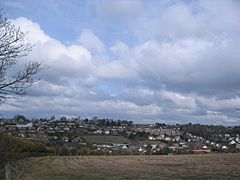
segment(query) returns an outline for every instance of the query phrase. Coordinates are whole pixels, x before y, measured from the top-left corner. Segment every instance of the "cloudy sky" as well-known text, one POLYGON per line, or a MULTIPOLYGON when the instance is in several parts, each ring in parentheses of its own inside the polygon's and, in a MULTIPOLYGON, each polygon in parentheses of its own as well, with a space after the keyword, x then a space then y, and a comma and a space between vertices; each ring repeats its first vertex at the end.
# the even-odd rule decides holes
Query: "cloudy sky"
POLYGON ((23 32, 29 31, 28 39, 36 45, 27 58, 20 59, 20 64, 29 60, 42 60, 50 67, 38 75, 40 81, 27 90, 27 95, 21 98, 8 100, 0 106, 1 115, 11 117, 18 112, 30 117, 49 117, 54 114, 59 115, 90 117, 94 116, 118 119, 128 119, 137 122, 195 123, 235 125, 240 125, 240 112, 234 109, 240 108, 240 1, 236 0, 113 0, 93 0, 89 1, 81 0, 43 0, 39 1, 25 0, 0 0, 0 5, 14 24, 20 27, 23 32))

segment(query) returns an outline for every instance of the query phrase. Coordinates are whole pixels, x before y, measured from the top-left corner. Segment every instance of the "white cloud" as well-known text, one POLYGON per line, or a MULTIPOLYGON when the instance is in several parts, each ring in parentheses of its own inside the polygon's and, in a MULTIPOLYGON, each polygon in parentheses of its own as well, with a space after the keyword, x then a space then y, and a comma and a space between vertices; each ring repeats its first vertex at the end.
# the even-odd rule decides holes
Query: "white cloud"
POLYGON ((15 20, 12 20, 12 21, 16 27, 20 27, 22 32, 27 33, 29 41, 30 41, 34 44, 38 42, 39 42, 43 43, 48 41, 49 39, 50 41, 50 37, 44 33, 44 31, 40 28, 39 24, 35 23, 24 17, 20 17, 15 20))
POLYGON ((113 52, 116 56, 120 57, 124 57, 128 55, 129 51, 128 45, 120 41, 119 41, 117 42, 116 43, 116 44, 110 48, 111 52, 113 52))
POLYGON ((196 101, 195 103, 195 98, 190 96, 185 96, 181 94, 173 92, 171 92, 163 90, 163 91, 159 92, 161 93, 161 98, 163 98, 163 100, 168 100, 172 101, 177 108, 184 109, 188 109, 192 110, 196 108, 197 106, 196 101))
POLYGON ((46 35, 39 25, 25 18, 19 18, 13 21, 15 25, 20 27, 23 32, 27 32, 25 31, 28 30, 28 37, 31 43, 35 44, 32 51, 27 58, 28 59, 42 61, 50 68, 43 73, 42 73, 41 77, 45 79, 45 81, 58 81, 64 78, 73 78, 80 79, 87 76, 92 73, 92 71, 94 64, 92 57, 91 52, 84 47, 80 45, 74 44, 67 46, 63 44, 59 41, 46 35))
POLYGON ((133 70, 132 70, 125 66, 120 63, 122 62, 117 61, 113 61, 105 64, 102 64, 98 67, 97 72, 97 76, 101 78, 112 79, 124 79, 126 80, 131 79, 135 79, 137 77, 137 73, 133 70))
POLYGON ((167 81, 168 83, 173 82, 177 83, 180 82, 196 80, 195 77, 191 77, 191 75, 197 72, 196 64, 197 64, 201 61, 200 57, 212 46, 212 42, 205 41, 198 39, 187 39, 185 40, 159 43, 155 41, 148 41, 142 45, 136 47, 134 51, 134 57, 130 59, 134 61, 138 72, 143 76, 147 76, 147 77, 151 76, 160 82, 164 82, 167 81))
POLYGON ((79 38, 79 41, 81 44, 92 52, 99 54, 105 54, 106 52, 105 46, 103 42, 90 30, 88 29, 84 29, 86 30, 83 30, 79 38))

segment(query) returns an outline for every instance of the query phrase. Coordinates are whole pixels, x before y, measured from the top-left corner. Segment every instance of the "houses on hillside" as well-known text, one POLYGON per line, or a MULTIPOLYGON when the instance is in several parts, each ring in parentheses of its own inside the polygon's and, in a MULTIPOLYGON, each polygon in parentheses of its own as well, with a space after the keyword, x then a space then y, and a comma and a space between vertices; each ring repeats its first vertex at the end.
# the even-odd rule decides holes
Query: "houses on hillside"
POLYGON ((25 119, 11 120, 0 120, 0 132, 5 132, 21 138, 36 139, 50 146, 57 147, 71 147, 72 149, 77 148, 87 147, 95 151, 111 152, 114 153, 117 151, 124 153, 137 154, 156 154, 179 153, 199 153, 222 152, 235 152, 240 151, 240 138, 238 134, 216 134, 215 137, 221 137, 222 141, 215 141, 215 139, 208 139, 204 136, 197 135, 189 132, 181 130, 179 126, 175 125, 169 125, 159 126, 151 124, 138 124, 114 122, 111 120, 109 123, 107 120, 96 122, 92 120, 88 120, 81 121, 72 119, 68 120, 63 118, 60 120, 38 120, 30 121, 25 119), (122 142, 116 141, 99 141, 97 137, 95 142, 91 142, 84 138, 84 136, 94 136, 106 138, 107 137, 123 137, 124 141, 122 142))

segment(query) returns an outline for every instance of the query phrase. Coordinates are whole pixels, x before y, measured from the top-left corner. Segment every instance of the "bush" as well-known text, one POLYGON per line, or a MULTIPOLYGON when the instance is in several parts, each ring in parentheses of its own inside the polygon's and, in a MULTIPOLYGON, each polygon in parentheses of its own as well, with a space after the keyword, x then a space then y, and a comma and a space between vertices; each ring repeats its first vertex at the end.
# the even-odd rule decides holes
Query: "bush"
POLYGON ((22 139, 6 135, 2 134, 0 134, 0 166, 5 164, 7 162, 15 161, 15 160, 23 158, 27 156, 27 153, 50 153, 53 151, 51 150, 46 148, 46 146, 42 143, 37 141, 22 139))
POLYGON ((67 148, 63 148, 59 151, 59 155, 62 156, 66 156, 70 155, 69 150, 67 148))
POLYGON ((79 151, 79 155, 89 155, 90 153, 90 149, 88 148, 81 148, 79 151))

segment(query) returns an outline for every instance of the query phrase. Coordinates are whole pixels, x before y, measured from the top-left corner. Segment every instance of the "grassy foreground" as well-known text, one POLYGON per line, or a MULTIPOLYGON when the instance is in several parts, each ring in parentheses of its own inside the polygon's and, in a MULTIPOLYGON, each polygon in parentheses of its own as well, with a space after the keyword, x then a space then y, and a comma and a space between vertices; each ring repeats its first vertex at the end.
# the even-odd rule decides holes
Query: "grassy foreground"
POLYGON ((159 156, 89 156, 55 157, 49 157, 31 158, 19 161, 16 166, 22 174, 18 179, 31 180, 41 180, 45 179, 54 180, 66 180, 89 179, 220 179, 240 179, 240 154, 209 154, 205 155, 181 155, 159 156))

